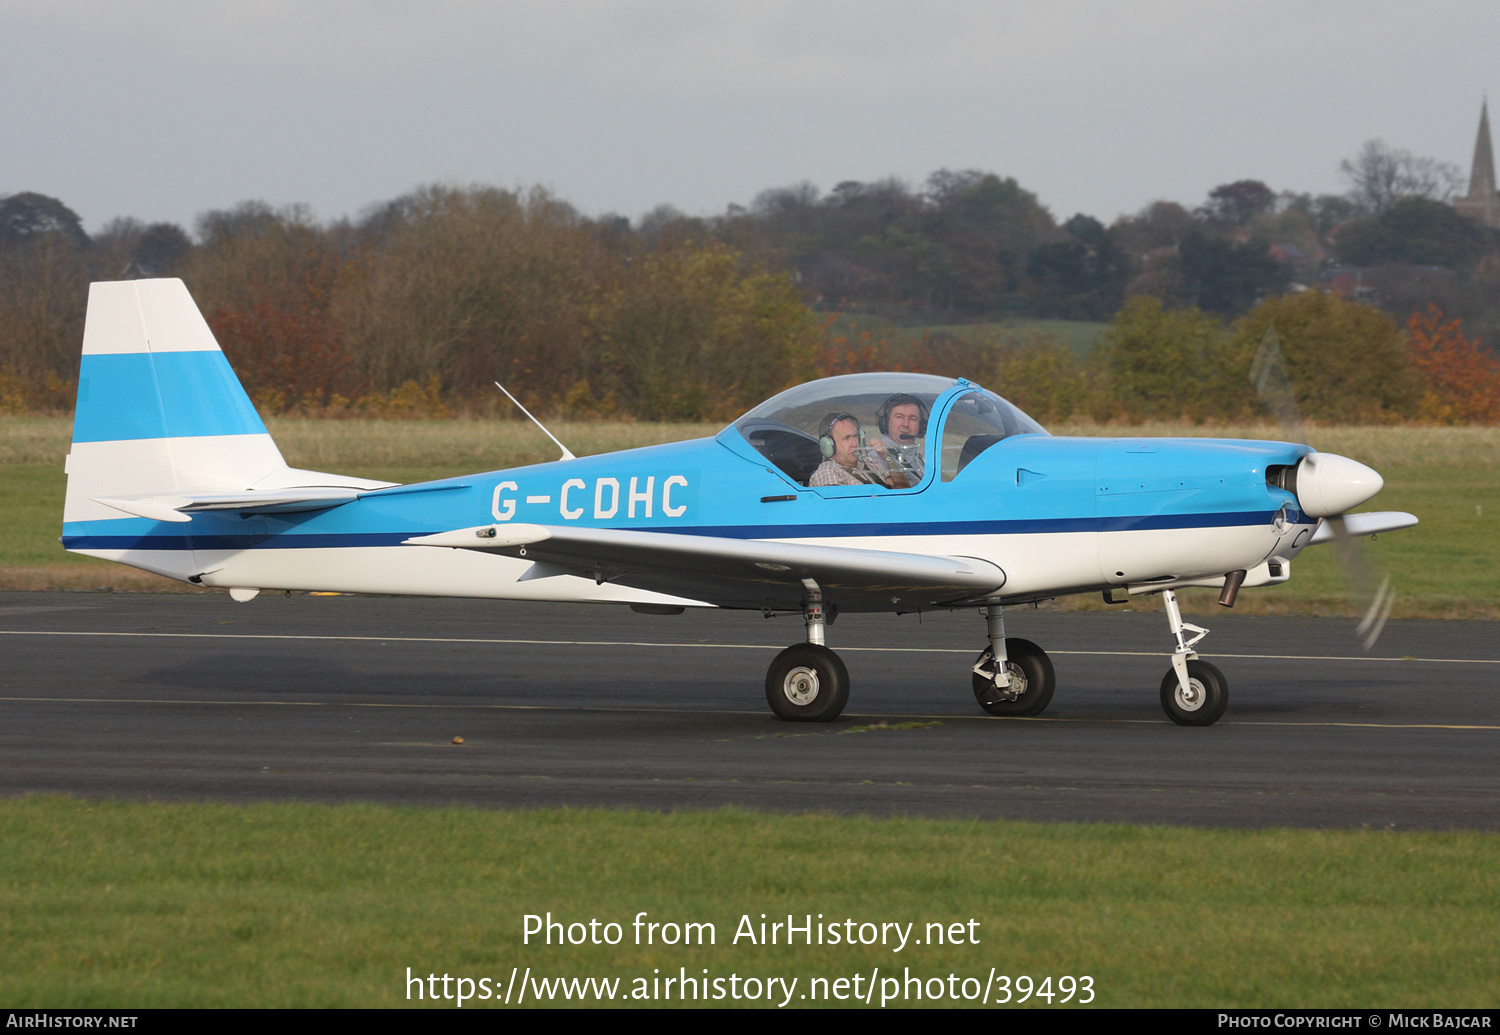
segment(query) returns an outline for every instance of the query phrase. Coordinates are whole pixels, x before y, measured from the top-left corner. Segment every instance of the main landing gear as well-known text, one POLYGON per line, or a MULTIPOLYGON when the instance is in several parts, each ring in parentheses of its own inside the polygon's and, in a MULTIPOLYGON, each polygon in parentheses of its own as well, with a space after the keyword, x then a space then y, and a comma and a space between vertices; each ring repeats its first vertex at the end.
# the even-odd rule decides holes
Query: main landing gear
POLYGON ((1033 716, 1041 713, 1050 702, 1055 688, 1055 674, 1051 661, 1043 650, 1031 641, 1005 637, 1002 608, 998 605, 992 605, 982 610, 986 618, 990 645, 981 654, 972 668, 973 691, 980 706, 992 716, 1033 716))
POLYGON ((776 656, 767 673, 766 692, 769 705, 778 717, 791 721, 827 722, 837 718, 847 703, 849 691, 849 677, 842 660, 825 645, 825 611, 820 587, 813 580, 804 580, 803 612, 807 638, 806 642, 789 647, 776 656))
MULTIPOLYGON (((826 722, 839 717, 849 697, 849 675, 841 659, 826 646, 826 613, 821 589, 813 580, 804 580, 803 612, 807 641, 787 648, 773 660, 766 677, 766 696, 773 713, 787 721, 826 722)), ((1029 640, 1005 637, 1002 607, 993 604, 983 608, 990 643, 972 667, 972 688, 979 706, 993 716, 1034 716, 1044 712, 1052 698, 1056 681, 1054 668, 1046 652, 1029 640)), ((1176 643, 1171 666, 1161 684, 1161 704, 1169 718, 1180 725, 1207 726, 1219 720, 1227 706, 1228 684, 1220 669, 1200 659, 1193 648, 1209 631, 1183 621, 1174 591, 1163 591, 1170 630, 1176 643)))

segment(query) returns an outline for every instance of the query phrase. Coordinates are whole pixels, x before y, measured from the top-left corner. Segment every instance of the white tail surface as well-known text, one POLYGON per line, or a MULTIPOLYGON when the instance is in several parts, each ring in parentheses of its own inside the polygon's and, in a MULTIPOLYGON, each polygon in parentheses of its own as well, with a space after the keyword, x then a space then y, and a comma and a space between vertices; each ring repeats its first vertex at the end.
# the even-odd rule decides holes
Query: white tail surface
POLYGON ((90 287, 72 445, 66 466, 68 480, 64 511, 64 541, 72 548, 184 578, 192 567, 191 550, 168 564, 153 552, 148 564, 114 550, 87 549, 88 541, 138 526, 144 517, 140 507, 127 512, 100 499, 171 497, 322 486, 376 488, 391 484, 289 468, 183 283, 177 278, 97 283, 90 287))

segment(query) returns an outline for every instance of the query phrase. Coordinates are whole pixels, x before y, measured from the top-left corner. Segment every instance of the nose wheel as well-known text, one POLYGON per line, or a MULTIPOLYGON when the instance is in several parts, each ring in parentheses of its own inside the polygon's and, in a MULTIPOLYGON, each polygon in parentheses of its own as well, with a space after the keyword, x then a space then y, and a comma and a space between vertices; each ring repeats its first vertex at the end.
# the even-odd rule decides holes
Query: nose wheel
POLYGON ((1170 630, 1175 642, 1172 664, 1161 684, 1161 701, 1164 711, 1175 724, 1191 726, 1208 726, 1217 721, 1227 708, 1228 692, 1227 680, 1217 667, 1200 659, 1192 647, 1208 634, 1207 629, 1184 622, 1174 592, 1166 589, 1162 594, 1170 630), (1184 633, 1194 633, 1190 638, 1184 633))
POLYGON ((1191 726, 1205 726, 1213 724, 1222 716, 1227 705, 1227 682, 1221 671, 1215 666, 1200 659, 1186 661, 1187 681, 1180 679, 1175 667, 1168 670, 1162 682, 1161 691, 1161 704, 1167 715, 1177 724, 1191 726))

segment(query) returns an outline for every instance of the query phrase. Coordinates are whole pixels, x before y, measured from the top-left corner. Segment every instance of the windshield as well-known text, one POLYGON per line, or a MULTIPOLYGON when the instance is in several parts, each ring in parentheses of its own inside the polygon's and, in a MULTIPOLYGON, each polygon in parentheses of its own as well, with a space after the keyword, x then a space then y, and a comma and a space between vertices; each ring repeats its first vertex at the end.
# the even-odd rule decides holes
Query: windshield
MULTIPOLYGON (((915 488, 925 480, 929 417, 937 398, 960 383, 952 378, 910 373, 866 373, 821 379, 787 390, 749 411, 733 425, 750 444, 797 483, 817 488, 863 484, 892 489, 915 488)), ((1045 433, 1033 420, 1001 398, 977 387, 964 398, 962 420, 948 422, 971 436, 988 437, 989 444, 1011 434, 1045 433)), ((951 467, 957 471, 960 442, 951 467)))
POLYGON ((1002 398, 982 389, 976 388, 955 400, 945 416, 942 434, 942 481, 951 481, 971 462, 985 450, 1008 437, 1023 434, 1046 434, 1045 430, 1022 411, 1002 398))

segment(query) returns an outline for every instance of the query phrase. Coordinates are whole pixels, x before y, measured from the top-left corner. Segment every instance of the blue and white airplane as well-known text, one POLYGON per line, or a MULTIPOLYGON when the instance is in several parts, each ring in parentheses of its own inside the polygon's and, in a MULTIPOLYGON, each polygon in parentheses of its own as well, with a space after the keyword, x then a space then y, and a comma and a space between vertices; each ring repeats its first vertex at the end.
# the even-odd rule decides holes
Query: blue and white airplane
POLYGON ((1381 490, 1381 476, 1360 462, 1270 440, 1055 438, 1009 402, 967 380, 898 373, 855 374, 811 382, 776 395, 710 438, 548 463, 405 486, 288 467, 181 280, 94 283, 90 290, 64 514, 64 548, 228 592, 240 602, 269 589, 611 603, 662 615, 711 606, 804 616, 805 640, 778 654, 765 681, 769 706, 783 720, 828 721, 839 715, 849 697, 848 671, 825 641, 837 613, 972 608, 985 616, 989 643, 971 670, 979 706, 995 716, 1034 716, 1047 707, 1056 684, 1052 664, 1040 646, 1004 634, 1003 607, 1081 593, 1163 594, 1173 650, 1160 695, 1167 716, 1184 726, 1213 724, 1228 702, 1225 677, 1193 649, 1207 631, 1182 621, 1174 590, 1190 585, 1222 588, 1220 602, 1231 607, 1240 588, 1285 583, 1296 555, 1314 543, 1412 526, 1417 518, 1401 513, 1346 514, 1381 490))

